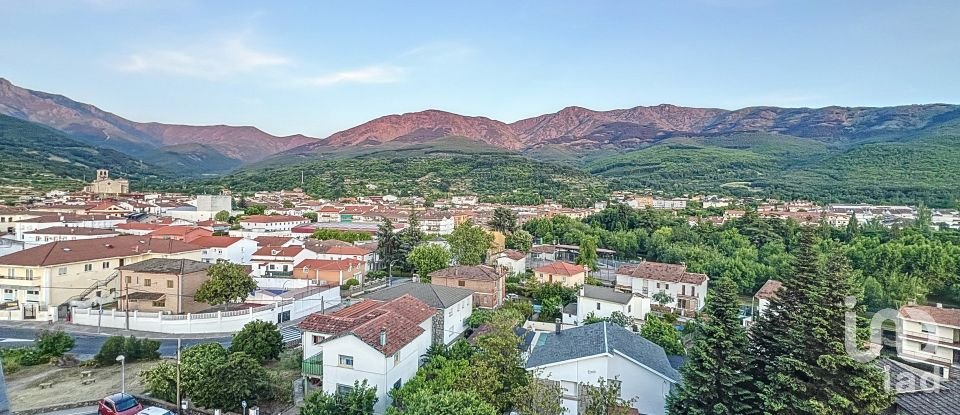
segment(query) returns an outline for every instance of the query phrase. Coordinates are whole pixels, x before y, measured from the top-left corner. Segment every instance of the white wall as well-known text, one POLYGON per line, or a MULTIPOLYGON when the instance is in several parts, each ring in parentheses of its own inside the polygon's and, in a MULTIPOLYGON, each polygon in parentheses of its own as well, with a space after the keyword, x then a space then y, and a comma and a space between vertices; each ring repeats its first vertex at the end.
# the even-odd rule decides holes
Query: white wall
POLYGON ((445 310, 444 311, 444 328, 445 332, 443 338, 444 343, 449 345, 466 330, 467 326, 466 321, 472 313, 473 305, 473 296, 471 295, 445 310))
MULTIPOLYGON (((178 334, 211 333, 227 333, 239 331, 246 323, 256 320, 268 321, 277 323, 279 314, 289 310, 291 321, 321 311, 321 306, 328 308, 338 304, 341 300, 338 289, 329 289, 295 301, 268 304, 261 307, 231 312, 218 312, 198 314, 170 315, 132 311, 129 317, 129 330, 178 334)), ((98 310, 93 309, 72 308, 73 324, 91 326, 99 326, 114 328, 127 328, 127 313, 114 310, 104 310, 103 315, 98 317, 98 310)))

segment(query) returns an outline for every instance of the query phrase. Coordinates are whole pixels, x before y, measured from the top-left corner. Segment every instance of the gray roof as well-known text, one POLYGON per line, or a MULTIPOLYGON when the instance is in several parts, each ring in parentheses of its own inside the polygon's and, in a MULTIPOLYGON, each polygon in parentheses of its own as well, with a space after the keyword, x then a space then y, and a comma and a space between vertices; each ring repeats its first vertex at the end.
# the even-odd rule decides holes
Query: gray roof
POLYGON ((571 360, 610 353, 618 352, 648 367, 654 371, 675 382, 680 382, 681 376, 671 365, 662 347, 620 326, 606 322, 601 322, 564 330, 558 333, 545 333, 541 334, 526 364, 527 369, 571 360))
POLYGON ((943 379, 928 372, 925 372, 902 363, 888 359, 881 359, 874 363, 887 373, 890 385, 897 394, 896 403, 901 412, 908 415, 927 415, 960 414, 960 378, 954 376, 949 379, 943 379))
POLYGON ((161 274, 189 274, 202 271, 206 271, 212 264, 203 262, 186 259, 176 259, 154 258, 119 267, 120 270, 127 270, 137 272, 161 274))
POLYGON ((610 287, 603 287, 591 285, 583 285, 583 297, 622 304, 628 304, 634 294, 619 292, 610 287))
POLYGON ((435 285, 424 283, 407 283, 383 289, 372 292, 362 296, 365 298, 384 301, 388 301, 402 296, 408 294, 420 300, 434 308, 441 309, 445 309, 453 305, 474 294, 473 290, 455 287, 450 287, 435 285))
POLYGON ((578 313, 578 304, 575 302, 568 304, 563 308, 562 312, 566 314, 573 315, 577 315, 578 313))

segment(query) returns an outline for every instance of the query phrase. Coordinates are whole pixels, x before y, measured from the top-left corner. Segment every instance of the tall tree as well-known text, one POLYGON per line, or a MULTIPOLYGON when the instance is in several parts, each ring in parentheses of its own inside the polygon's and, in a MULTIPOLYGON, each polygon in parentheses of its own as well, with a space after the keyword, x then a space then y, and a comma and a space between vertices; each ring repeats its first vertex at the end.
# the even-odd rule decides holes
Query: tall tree
POLYGON ((527 230, 519 229, 505 237, 505 244, 506 248, 513 249, 525 253, 529 252, 533 244, 533 236, 527 230))
POLYGON ((683 382, 668 398, 667 404, 668 412, 672 415, 744 415, 758 413, 757 403, 753 401, 752 380, 748 373, 752 363, 748 351, 749 339, 739 317, 738 287, 731 278, 721 278, 708 296, 701 319, 695 330, 695 341, 681 370, 683 382))
POLYGON ((595 272, 598 268, 597 239, 591 236, 586 236, 581 239, 579 250, 579 254, 575 263, 586 266, 591 270, 595 272))
POLYGON ((377 254, 382 263, 387 264, 388 272, 392 277, 392 266, 403 259, 400 256, 399 248, 400 242, 391 220, 387 218, 378 226, 377 239, 378 243, 377 248, 377 254))
POLYGON ((225 210, 222 210, 218 212, 215 215, 214 219, 219 222, 224 222, 228 221, 231 213, 225 210))
POLYGON ((248 273, 247 269, 243 265, 225 262, 221 262, 213 265, 209 268, 207 274, 210 278, 199 287, 194 296, 194 300, 215 306, 220 305, 226 305, 230 303, 241 302, 249 296, 257 287, 257 283, 248 273))
POLYGON ((429 281, 429 274, 433 272, 450 266, 451 254, 447 249, 440 245, 429 243, 414 247, 408 256, 407 262, 411 264, 420 277, 421 281, 429 281))
POLYGON ((685 351, 681 339, 677 330, 668 322, 662 318, 651 313, 652 314, 648 314, 641 329, 641 336, 662 347, 668 355, 684 355, 685 351))
POLYGON ((846 241, 849 243, 860 234, 861 230, 857 219, 855 215, 851 215, 847 224, 845 232, 846 241))
POLYGON ((416 212, 412 212, 409 216, 408 220, 407 227, 402 230, 398 234, 398 258, 401 259, 399 263, 402 269, 406 271, 411 271, 412 265, 407 259, 414 248, 420 245, 427 240, 427 235, 421 230, 419 218, 416 212))
POLYGON ((452 233, 448 238, 449 243, 453 257, 458 265, 478 265, 483 263, 486 254, 493 242, 493 235, 487 232, 479 226, 474 224, 472 220, 468 219, 455 227, 452 233))
POLYGON ((513 233, 517 226, 517 216, 513 211, 505 207, 497 207, 494 211, 492 217, 487 224, 494 230, 505 234, 513 233))

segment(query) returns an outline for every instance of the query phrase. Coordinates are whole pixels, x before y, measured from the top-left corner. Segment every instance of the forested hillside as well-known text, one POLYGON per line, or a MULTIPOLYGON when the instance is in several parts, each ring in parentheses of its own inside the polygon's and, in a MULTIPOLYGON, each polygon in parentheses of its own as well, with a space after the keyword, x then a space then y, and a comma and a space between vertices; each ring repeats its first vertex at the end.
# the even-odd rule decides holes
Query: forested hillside
POLYGON ((0 115, 0 184, 7 187, 31 187, 38 190, 59 189, 77 189, 83 186, 84 180, 91 180, 95 175, 95 170, 99 168, 109 168, 112 176, 138 179, 163 175, 163 171, 153 166, 143 163, 115 150, 99 148, 78 142, 57 131, 50 128, 11 117, 0 115))

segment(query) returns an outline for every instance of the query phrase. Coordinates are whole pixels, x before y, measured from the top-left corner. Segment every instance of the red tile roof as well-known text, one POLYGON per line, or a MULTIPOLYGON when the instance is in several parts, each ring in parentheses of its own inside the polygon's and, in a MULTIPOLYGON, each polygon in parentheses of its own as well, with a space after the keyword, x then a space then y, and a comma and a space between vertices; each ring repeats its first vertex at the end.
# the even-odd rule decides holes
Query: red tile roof
POLYGON ((518 260, 526 258, 526 254, 522 253, 522 252, 510 249, 508 249, 501 252, 501 253, 508 258, 515 261, 518 260))
POLYGON ((356 267, 362 264, 361 261, 350 259, 340 260, 339 260, 306 259, 295 265, 295 268, 299 269, 304 267, 310 270, 336 270, 341 271, 346 270, 352 267, 356 267))
POLYGON ((616 274, 665 282, 695 284, 698 285, 708 280, 708 277, 704 274, 686 272, 686 266, 682 264, 671 264, 645 261, 638 264, 623 265, 618 268, 616 274))
POLYGON ((260 247, 272 246, 276 246, 278 247, 288 243, 294 238, 290 237, 270 236, 259 236, 254 239, 260 247))
POLYGON ((755 295, 756 298, 763 299, 769 299, 777 297, 779 291, 783 286, 782 282, 772 279, 765 282, 763 286, 760 289, 755 295))
POLYGON ((209 233, 210 231, 205 229, 193 226, 165 226, 160 228, 149 233, 150 236, 183 236, 195 231, 199 231, 209 233))
POLYGON ((467 280, 488 281, 495 281, 505 277, 492 267, 481 265, 476 266, 455 266, 439 270, 429 274, 430 277, 455 278, 467 280))
POLYGON ((306 317, 298 326, 303 331, 327 334, 333 336, 324 341, 329 341, 347 335, 352 335, 358 338, 386 356, 392 355, 425 332, 419 325, 436 314, 436 310, 425 303, 409 295, 405 295, 387 302, 366 300, 330 314, 322 314, 316 313, 306 317), (381 330, 386 333, 386 345, 380 345, 381 330))
POLYGON ((291 222, 310 222, 310 220, 302 216, 282 215, 253 215, 241 219, 240 222, 253 223, 268 223, 291 222))
POLYGON ((220 236, 204 236, 192 240, 191 243, 195 245, 207 248, 226 248, 244 239, 240 237, 220 236))
POLYGON ((367 249, 357 246, 330 246, 326 251, 327 254, 340 255, 357 255, 359 256, 366 255, 373 252, 367 249))
POLYGON ((176 240, 168 239, 156 239, 139 236, 115 236, 117 237, 54 242, 23 250, 0 257, 0 265, 37 266, 47 266, 80 262, 137 255, 149 252, 168 254, 199 251, 201 247, 176 240))
POLYGON ((297 255, 305 249, 300 246, 279 247, 275 246, 267 246, 259 249, 252 255, 257 256, 262 256, 285 257, 293 257, 297 255))
POLYGON ((169 225, 158 224, 152 223, 130 222, 119 224, 114 228, 121 230, 156 230, 169 225))
POLYGON ((900 309, 900 315, 904 318, 912 320, 927 322, 932 322, 941 325, 950 326, 960 328, 960 309, 950 308, 946 308, 931 306, 905 306, 900 309))
POLYGON ((533 269, 534 272, 570 276, 586 272, 585 271, 585 267, 581 265, 577 265, 561 261, 555 261, 533 269))

